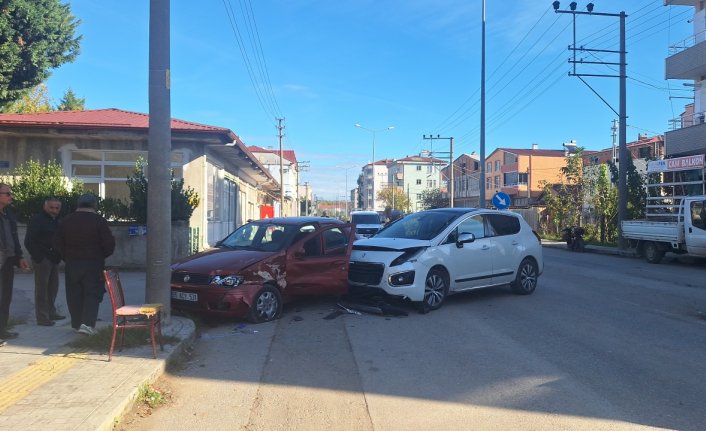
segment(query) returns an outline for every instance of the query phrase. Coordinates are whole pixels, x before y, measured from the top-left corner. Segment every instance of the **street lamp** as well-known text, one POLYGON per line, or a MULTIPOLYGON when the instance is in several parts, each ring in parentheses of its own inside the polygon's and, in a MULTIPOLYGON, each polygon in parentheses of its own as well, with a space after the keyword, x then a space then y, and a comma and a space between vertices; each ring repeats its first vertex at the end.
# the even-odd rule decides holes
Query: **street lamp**
MULTIPOLYGON (((391 130, 395 128, 394 126, 389 126, 385 128, 379 129, 370 129, 365 127, 358 123, 357 122, 354 126, 372 133, 373 138, 372 143, 372 160, 371 164, 372 172, 372 210, 375 210, 375 137, 377 132, 391 130)), ((366 205, 369 200, 370 199, 366 199, 366 205)))
POLYGON ((337 164, 336 168, 340 168, 345 170, 345 187, 346 205, 345 209, 347 218, 349 213, 348 208, 348 203, 350 196, 349 197, 348 182, 348 170, 359 167, 357 165, 349 166, 348 167, 344 166, 338 166, 337 164))

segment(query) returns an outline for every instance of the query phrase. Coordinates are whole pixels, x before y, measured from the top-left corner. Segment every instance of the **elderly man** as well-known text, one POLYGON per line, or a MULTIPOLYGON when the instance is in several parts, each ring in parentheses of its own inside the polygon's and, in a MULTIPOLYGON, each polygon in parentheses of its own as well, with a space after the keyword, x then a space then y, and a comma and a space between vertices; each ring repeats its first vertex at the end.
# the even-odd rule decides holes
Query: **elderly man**
POLYGON ((65 316, 59 315, 55 306, 55 302, 58 291, 58 265, 60 261, 60 257, 53 247, 52 240, 58 225, 58 216, 61 210, 61 201, 56 198, 48 198, 44 201, 42 211, 34 215, 29 221, 25 238, 24 244, 31 257, 34 269, 35 289, 35 311, 37 324, 43 326, 53 326, 56 320, 64 320, 65 316))
POLYGON ((76 211, 68 215, 60 222, 54 238, 54 248, 58 250, 65 262, 65 283, 67 303, 71 319, 71 325, 78 333, 86 335, 96 335, 95 328, 99 307, 105 292, 104 282, 102 274, 106 258, 114 252, 115 240, 105 219, 97 213, 97 198, 91 194, 84 194, 78 200, 78 207, 76 211))
POLYGON ((17 224, 15 216, 10 207, 13 200, 13 194, 9 185, 0 183, 0 345, 5 345, 5 340, 17 338, 18 333, 8 331, 7 327, 9 319, 9 311, 12 298, 14 278, 14 267, 16 266, 25 270, 29 268, 28 264, 23 258, 17 230, 17 224))

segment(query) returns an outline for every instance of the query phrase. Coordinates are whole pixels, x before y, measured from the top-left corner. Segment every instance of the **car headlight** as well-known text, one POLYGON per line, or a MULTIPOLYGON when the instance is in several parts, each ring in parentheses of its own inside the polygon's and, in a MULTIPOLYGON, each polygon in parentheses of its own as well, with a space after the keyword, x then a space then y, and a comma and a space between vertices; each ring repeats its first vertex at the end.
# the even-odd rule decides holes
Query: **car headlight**
POLYGON ((243 283, 243 277, 234 275, 220 276, 222 275, 215 275, 211 280, 210 284, 214 285, 213 284, 225 287, 235 287, 243 283))
POLYGON ((416 257, 424 251, 427 247, 414 247, 416 248, 411 248, 404 251, 403 254, 396 258, 391 262, 389 266, 395 266, 400 265, 406 262, 411 260, 416 257))

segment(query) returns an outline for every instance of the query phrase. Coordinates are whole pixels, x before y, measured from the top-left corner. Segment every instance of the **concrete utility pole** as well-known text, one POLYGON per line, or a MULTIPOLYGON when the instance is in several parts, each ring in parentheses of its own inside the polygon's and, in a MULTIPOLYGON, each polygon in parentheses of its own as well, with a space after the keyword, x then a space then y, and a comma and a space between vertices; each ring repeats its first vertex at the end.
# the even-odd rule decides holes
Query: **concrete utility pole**
MULTIPOLYGON (((449 207, 452 208, 454 207, 454 184, 453 153, 453 137, 441 137, 437 134, 436 136, 428 135, 423 135, 423 139, 432 141, 432 147, 433 145, 433 139, 445 139, 449 140, 449 148, 450 148, 448 152, 436 152, 439 153, 448 154, 449 158, 449 171, 450 169, 449 178, 449 207)), ((434 157, 435 152, 432 151, 430 151, 431 157, 434 157)))
POLYGON ((170 0, 150 0, 149 41, 149 95, 148 160, 147 241, 146 253, 147 261, 146 288, 145 299, 147 303, 162 303, 163 320, 168 323, 170 319, 171 307, 170 281, 171 271, 171 165, 170 65, 170 0))
POLYGON ((574 24, 573 45, 568 48, 574 53, 569 61, 572 65, 572 72, 568 72, 570 76, 576 76, 618 116, 619 135, 618 170, 619 181, 618 188, 618 240, 620 248, 625 248, 626 244, 622 235, 622 221, 627 218, 627 161, 630 156, 626 146, 626 126, 627 122, 626 105, 626 56, 625 23, 627 15, 624 11, 617 13, 603 13, 593 12, 594 4, 589 2, 586 6, 586 11, 576 11, 576 2, 570 2, 570 10, 559 10, 560 2, 555 0, 552 4, 556 13, 567 13, 572 14, 574 24), (620 21, 619 50, 591 49, 582 46, 577 48, 575 27, 576 23, 576 15, 586 15, 612 17, 618 17, 620 21), (616 112, 608 102, 581 77, 608 77, 619 78, 619 112, 616 112), (576 64, 603 65, 619 65, 619 75, 605 74, 585 74, 577 73, 576 64), (612 54, 619 54, 619 62, 593 61, 587 61, 583 59, 576 59, 576 51, 589 52, 596 52, 612 54))
POLYGON ((295 173, 296 171, 296 198, 297 206, 296 215, 299 216, 301 215, 301 204, 299 195, 300 177, 300 173, 308 171, 310 166, 310 161, 300 161, 295 164, 296 168, 295 173))
POLYGON ((284 128, 283 122, 285 118, 277 118, 278 123, 277 127, 278 131, 279 153, 280 187, 280 216, 285 218, 285 213, 284 182, 283 159, 283 148, 282 144, 283 134, 282 132, 284 128))
POLYGON ((481 73, 480 94, 481 98, 480 107, 480 161, 479 200, 479 208, 485 208, 485 178, 486 174, 485 167, 485 140, 486 136, 485 125, 485 68, 486 70, 485 61, 486 29, 486 2, 483 0, 482 7, 482 26, 481 49, 481 73))

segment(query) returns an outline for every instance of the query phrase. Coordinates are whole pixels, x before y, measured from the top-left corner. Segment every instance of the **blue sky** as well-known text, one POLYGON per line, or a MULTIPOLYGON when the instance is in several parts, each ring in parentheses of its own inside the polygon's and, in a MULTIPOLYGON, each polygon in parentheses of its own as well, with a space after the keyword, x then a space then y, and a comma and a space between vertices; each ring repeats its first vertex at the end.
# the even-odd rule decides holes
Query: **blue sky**
MULTIPOLYGON (((431 146, 421 135, 454 136, 454 154, 480 152, 479 116, 481 1, 455 0, 287 0, 207 0, 199 1, 171 1, 171 111, 173 117, 232 129, 248 145, 278 148, 276 117, 285 117, 285 149, 295 150, 299 160, 309 162, 310 169, 301 175, 319 199, 343 199, 347 184, 352 189, 361 167, 372 159, 373 134, 353 126, 356 122, 370 129, 396 128, 375 134, 375 158, 405 158, 431 146)), ((618 116, 576 77, 569 76, 568 47, 572 42, 571 15, 554 13, 549 0, 488 1, 486 20, 486 156, 498 147, 560 149, 563 142, 573 140, 589 150, 611 147, 611 121, 618 116)), ((68 87, 85 100, 87 109, 114 108, 147 113, 149 0, 74 0, 69 2, 74 15, 81 20, 82 50, 76 61, 56 69, 46 85, 56 103, 68 87)), ((668 128, 668 120, 678 116, 691 93, 680 82, 664 80, 664 62, 669 46, 691 35, 691 7, 664 7, 662 0, 595 1, 595 12, 627 12, 628 142, 637 138, 638 133, 661 134, 668 128)), ((618 50, 618 18, 578 16, 577 39, 588 48, 618 50)), ((585 78, 617 112, 618 108, 618 78, 585 78)), ((617 68, 583 65, 579 73, 617 74, 617 68)), ((434 141, 434 151, 448 151, 448 141, 434 141)), ((617 62, 617 57, 600 54, 600 60, 617 62)), ((583 54, 586 61, 599 59, 583 54)))

